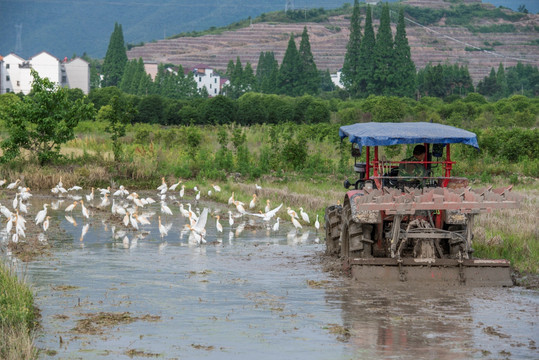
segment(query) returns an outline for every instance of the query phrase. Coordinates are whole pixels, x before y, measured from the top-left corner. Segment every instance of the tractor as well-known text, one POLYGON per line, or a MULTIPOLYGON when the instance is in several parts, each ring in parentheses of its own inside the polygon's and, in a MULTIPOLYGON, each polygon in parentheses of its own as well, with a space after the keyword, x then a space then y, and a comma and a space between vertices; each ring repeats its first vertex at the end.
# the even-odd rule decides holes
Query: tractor
POLYGON ((354 159, 354 169, 359 177, 353 182, 345 181, 344 186, 347 190, 343 203, 327 207, 325 212, 326 254, 341 257, 344 270, 359 281, 415 282, 427 285, 435 283, 480 286, 512 286, 510 263, 506 260, 474 259, 472 244, 474 220, 476 215, 496 209, 515 208, 519 206, 519 196, 511 191, 511 187, 471 189, 467 178, 452 176, 452 168, 455 163, 451 158, 451 145, 462 144, 479 149, 476 133, 441 124, 424 122, 380 123, 369 122, 343 126, 338 130, 342 141, 347 136, 351 144, 351 152, 354 159), (389 161, 379 154, 379 147, 400 144, 422 144, 425 153, 418 159, 403 161, 389 161), (420 177, 405 175, 402 169, 409 164, 425 168, 420 177), (364 149, 365 153, 364 162, 358 162, 364 149))

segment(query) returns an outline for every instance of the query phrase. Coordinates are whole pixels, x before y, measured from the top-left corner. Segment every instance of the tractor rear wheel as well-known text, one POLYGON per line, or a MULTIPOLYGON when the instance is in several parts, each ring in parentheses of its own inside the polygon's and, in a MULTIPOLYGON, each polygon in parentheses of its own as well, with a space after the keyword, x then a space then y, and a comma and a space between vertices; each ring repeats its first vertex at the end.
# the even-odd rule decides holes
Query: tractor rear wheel
POLYGON ((341 222, 342 206, 338 205, 333 205, 326 208, 325 215, 326 246, 326 255, 338 256, 340 252, 340 246, 339 242, 341 233, 341 222))
POLYGON ((350 206, 349 204, 345 204, 342 214, 341 247, 341 254, 345 260, 352 257, 368 258, 372 257, 372 240, 370 240, 370 230, 372 230, 372 226, 367 224, 356 223, 353 219, 350 206))

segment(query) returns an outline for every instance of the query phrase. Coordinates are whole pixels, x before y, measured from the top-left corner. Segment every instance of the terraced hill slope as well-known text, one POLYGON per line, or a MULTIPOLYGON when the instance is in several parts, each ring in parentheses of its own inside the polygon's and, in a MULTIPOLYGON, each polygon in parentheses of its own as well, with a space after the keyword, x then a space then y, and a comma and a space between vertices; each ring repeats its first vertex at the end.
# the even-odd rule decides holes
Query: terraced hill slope
MULTIPOLYGON (((227 63, 239 56, 243 65, 249 62, 256 68, 260 51, 273 51, 280 64, 282 60, 290 33, 294 33, 299 38, 305 25, 308 29, 313 55, 319 69, 328 69, 333 73, 342 67, 344 56, 349 35, 349 16, 342 15, 331 17, 325 23, 256 23, 251 26, 234 31, 227 31, 220 34, 162 40, 139 47, 132 48, 127 54, 130 59, 142 57, 146 61, 180 64, 186 68, 202 63, 219 70, 226 70, 227 63)), ((412 57, 418 69, 423 67, 430 62, 434 64, 447 62, 467 65, 475 84, 490 72, 491 67, 497 67, 501 61, 506 67, 515 65, 519 61, 539 66, 539 15, 529 14, 516 22, 509 23, 515 28, 513 32, 472 32, 466 27, 445 25, 445 18, 427 28, 407 22, 407 33, 412 53, 412 57)), ((450 6, 450 3, 439 0, 409 0, 408 3, 414 6, 437 8, 450 6)), ((492 26, 496 27, 510 22, 499 19, 483 19, 472 25, 478 27, 492 26)), ((374 27, 378 27, 378 21, 374 18, 374 27)), ((396 24, 392 24, 394 34, 396 24)), ((492 5, 483 5, 492 9, 492 5)))

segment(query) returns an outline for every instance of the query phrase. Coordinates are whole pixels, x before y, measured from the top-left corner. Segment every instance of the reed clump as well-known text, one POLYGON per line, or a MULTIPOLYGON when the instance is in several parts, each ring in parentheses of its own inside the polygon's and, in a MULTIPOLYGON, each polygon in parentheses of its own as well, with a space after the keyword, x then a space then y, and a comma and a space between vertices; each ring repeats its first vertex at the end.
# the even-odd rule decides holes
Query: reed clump
POLYGON ((8 360, 33 359, 37 357, 37 352, 33 344, 33 339, 32 332, 36 324, 37 311, 33 304, 33 296, 32 292, 26 284, 18 278, 13 268, 9 267, 5 263, 0 263, 0 358, 8 360))

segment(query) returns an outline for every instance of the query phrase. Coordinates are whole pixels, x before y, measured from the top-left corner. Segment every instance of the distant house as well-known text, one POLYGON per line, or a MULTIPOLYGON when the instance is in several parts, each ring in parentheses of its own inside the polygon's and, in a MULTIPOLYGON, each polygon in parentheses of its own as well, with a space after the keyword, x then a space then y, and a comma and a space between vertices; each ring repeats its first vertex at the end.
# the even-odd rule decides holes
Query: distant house
POLYGON ((213 69, 206 65, 202 64, 198 64, 188 71, 192 72, 197 85, 199 92, 204 86, 210 97, 211 96, 216 96, 221 93, 222 87, 221 79, 220 75, 214 73, 213 69))
POLYGON ((341 68, 340 70, 338 70, 336 74, 331 74, 331 79, 335 86, 339 87, 340 88, 344 88, 344 86, 341 80, 342 70, 341 68))
POLYGON ((43 51, 26 60, 13 53, 6 55, 0 63, 0 93, 5 93, 10 92, 28 94, 31 90, 32 82, 31 69, 35 69, 41 78, 47 78, 52 82, 60 86, 71 88, 78 88, 88 95, 90 88, 90 76, 89 63, 79 57, 68 61, 66 57, 63 62, 47 52, 43 51))

